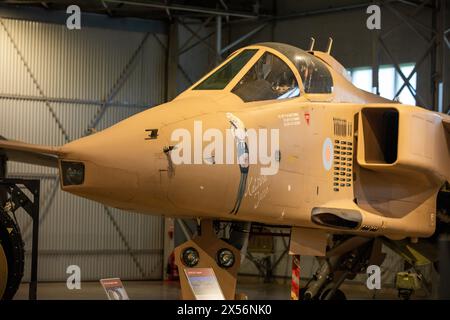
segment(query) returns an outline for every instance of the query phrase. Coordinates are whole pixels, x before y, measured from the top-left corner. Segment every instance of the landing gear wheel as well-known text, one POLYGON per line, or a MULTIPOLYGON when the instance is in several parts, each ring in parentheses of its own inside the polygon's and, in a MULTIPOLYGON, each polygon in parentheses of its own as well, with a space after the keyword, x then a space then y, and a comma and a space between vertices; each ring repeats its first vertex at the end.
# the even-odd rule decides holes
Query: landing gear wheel
POLYGON ((19 229, 13 219, 6 213, 0 210, 0 300, 11 300, 17 291, 23 276, 24 268, 24 244, 21 237, 19 229))
MULTIPOLYGON (((337 289, 334 293, 332 297, 328 300, 347 300, 345 293, 342 290, 338 289, 337 289)), ((332 289, 325 289, 321 295, 320 298, 320 300, 325 300, 325 299, 329 293, 332 289)))

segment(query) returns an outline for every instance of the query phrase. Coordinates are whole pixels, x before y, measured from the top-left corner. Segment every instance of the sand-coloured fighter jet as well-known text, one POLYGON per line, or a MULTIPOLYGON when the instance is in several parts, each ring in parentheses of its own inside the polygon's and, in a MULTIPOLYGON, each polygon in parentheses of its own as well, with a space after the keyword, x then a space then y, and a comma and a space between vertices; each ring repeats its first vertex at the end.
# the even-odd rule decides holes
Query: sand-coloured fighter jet
POLYGON ((375 260, 378 239, 417 241, 432 235, 436 229, 437 197, 444 184, 450 181, 450 116, 415 106, 398 103, 359 89, 352 84, 344 67, 327 52, 304 50, 282 43, 262 43, 241 48, 232 54, 221 64, 171 101, 137 114, 108 128, 61 146, 44 146, 9 140, 0 141, 0 147, 11 161, 20 161, 59 168, 61 188, 65 191, 117 208, 146 214, 198 219, 202 221, 201 235, 176 249, 176 259, 181 275, 183 298, 193 298, 184 270, 195 268, 213 268, 221 286, 225 298, 234 299, 239 250, 215 236, 211 220, 251 222, 291 227, 291 254, 323 257, 324 262, 315 281, 302 291, 310 298, 319 295, 331 275, 339 271, 346 277, 358 272, 375 260), (347 256, 354 253, 349 271, 347 256))

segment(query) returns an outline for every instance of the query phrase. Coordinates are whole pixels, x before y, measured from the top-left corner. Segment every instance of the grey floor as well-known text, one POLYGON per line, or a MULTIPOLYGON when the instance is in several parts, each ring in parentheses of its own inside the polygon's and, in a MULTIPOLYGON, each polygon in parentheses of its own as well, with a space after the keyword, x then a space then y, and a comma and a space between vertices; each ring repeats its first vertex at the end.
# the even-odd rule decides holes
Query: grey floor
MULTIPOLYGON (((47 300, 70 300, 74 299, 91 300, 106 300, 107 298, 99 282, 82 282, 80 290, 68 290, 65 283, 57 282, 50 283, 40 283, 38 287, 38 299, 47 300)), ((160 281, 123 281, 124 286, 130 298, 134 300, 144 300, 142 299, 154 300, 179 299, 180 290, 178 282, 160 281)), ((264 283, 256 278, 239 278, 237 292, 246 294, 249 300, 288 300, 290 297, 290 285, 288 280, 277 281, 274 283, 264 283)), ((397 291, 392 288, 383 288, 375 293, 362 284, 356 283, 346 283, 341 288, 349 299, 397 299, 397 291)), ((28 299, 28 284, 22 284, 17 293, 15 299, 19 300, 28 299)), ((422 292, 418 292, 413 298, 418 299, 427 299, 426 295, 422 292)))

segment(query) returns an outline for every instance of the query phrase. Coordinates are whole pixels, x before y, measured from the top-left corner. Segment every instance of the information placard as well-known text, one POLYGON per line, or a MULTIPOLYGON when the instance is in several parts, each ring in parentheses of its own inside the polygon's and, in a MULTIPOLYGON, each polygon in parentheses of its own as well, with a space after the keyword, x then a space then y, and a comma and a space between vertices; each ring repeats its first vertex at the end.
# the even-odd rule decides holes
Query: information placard
POLYGON ((186 268, 185 273, 193 293, 197 300, 225 300, 224 296, 221 289, 214 272, 213 268, 186 268))
POLYGON ((100 282, 102 285, 107 295, 109 300, 129 300, 128 294, 127 293, 120 279, 121 278, 111 278, 109 279, 101 279, 100 282))

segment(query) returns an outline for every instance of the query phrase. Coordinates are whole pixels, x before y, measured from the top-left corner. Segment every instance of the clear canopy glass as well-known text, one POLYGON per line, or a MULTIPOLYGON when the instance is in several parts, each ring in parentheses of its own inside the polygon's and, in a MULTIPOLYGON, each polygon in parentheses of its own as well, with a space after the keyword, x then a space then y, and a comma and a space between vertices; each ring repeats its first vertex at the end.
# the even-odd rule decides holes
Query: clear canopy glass
POLYGON ((269 47, 281 53, 293 63, 297 69, 302 79, 303 85, 306 93, 332 93, 333 81, 330 72, 325 64, 319 59, 313 55, 306 52, 296 47, 290 45, 279 43, 268 42, 257 44, 259 45, 269 47))
MULTIPOLYGON (((291 68, 281 59, 274 54, 266 51, 252 66, 232 90, 233 93, 237 95, 245 102, 278 99, 284 99, 299 96, 300 92, 299 85, 291 68)), ((333 80, 330 72, 324 62, 313 55, 293 46, 279 43, 268 42, 257 44, 261 46, 272 48, 291 61, 299 73, 303 83, 305 93, 315 93, 324 94, 331 93, 333 89, 333 80)), ((258 50, 259 49, 244 49, 202 82, 192 89, 195 90, 222 90, 233 80, 242 68, 244 68, 258 50)))

